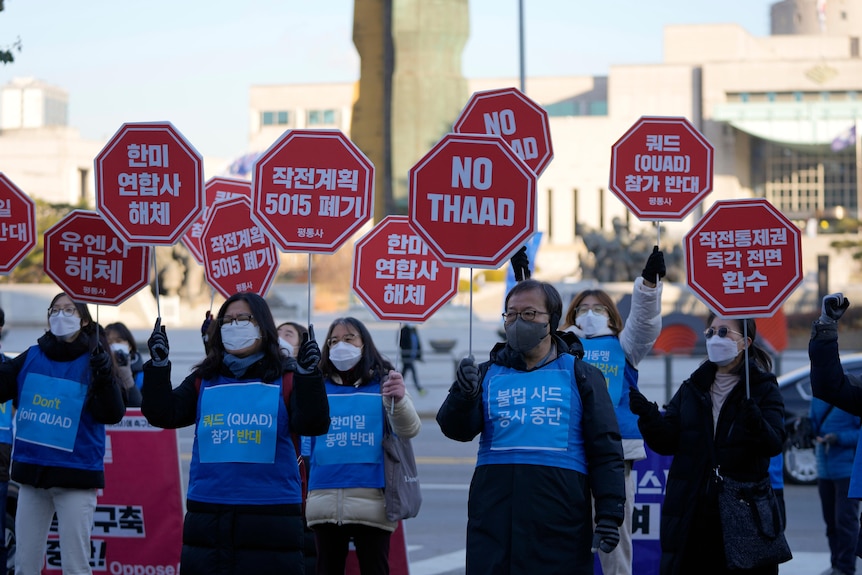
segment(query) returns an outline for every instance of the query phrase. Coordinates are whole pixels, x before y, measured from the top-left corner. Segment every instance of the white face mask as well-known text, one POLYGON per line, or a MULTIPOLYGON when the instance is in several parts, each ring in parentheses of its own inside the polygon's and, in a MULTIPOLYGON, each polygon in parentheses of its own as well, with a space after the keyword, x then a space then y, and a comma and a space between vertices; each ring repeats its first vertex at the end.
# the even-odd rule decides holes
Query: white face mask
POLYGON ((706 341, 708 359, 719 366, 725 366, 731 363, 739 354, 739 350, 736 342, 728 337, 719 337, 716 334, 706 341))
POLYGON ((250 323, 244 326, 238 326, 234 324, 223 325, 221 328, 221 334, 222 340, 225 350, 229 352, 241 350, 253 346, 256 340, 260 338, 260 331, 257 325, 250 323))
POLYGON ((130 348, 128 344, 122 343, 114 343, 110 344, 110 348, 114 353, 121 352, 125 354, 128 355, 130 354, 130 348))
POLYGON ((587 337, 591 337, 604 332, 609 332, 608 325, 609 318, 603 315, 597 314, 591 310, 577 319, 578 325, 587 337))
POLYGON ((51 333, 60 339, 74 334, 81 329, 81 318, 75 315, 67 316, 61 313, 55 316, 49 317, 49 324, 51 333))
POLYGON ((359 361, 362 355, 362 349, 346 342, 339 342, 330 349, 329 354, 329 359, 338 371, 347 371, 353 368, 359 361))
POLYGON ((283 354, 289 357, 293 357, 295 354, 295 350, 293 345, 285 340, 279 337, 278 343, 279 341, 279 346, 283 354))

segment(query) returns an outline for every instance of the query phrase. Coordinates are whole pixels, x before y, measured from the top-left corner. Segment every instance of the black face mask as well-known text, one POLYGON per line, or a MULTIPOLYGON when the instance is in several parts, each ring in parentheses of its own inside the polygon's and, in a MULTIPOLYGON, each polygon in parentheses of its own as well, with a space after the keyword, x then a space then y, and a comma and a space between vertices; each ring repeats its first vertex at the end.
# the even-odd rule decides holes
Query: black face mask
POLYGON ((515 351, 522 354, 527 352, 533 349, 539 345, 543 339, 549 335, 548 329, 549 323, 542 323, 528 322, 518 317, 513 323, 505 325, 507 341, 507 345, 515 351))

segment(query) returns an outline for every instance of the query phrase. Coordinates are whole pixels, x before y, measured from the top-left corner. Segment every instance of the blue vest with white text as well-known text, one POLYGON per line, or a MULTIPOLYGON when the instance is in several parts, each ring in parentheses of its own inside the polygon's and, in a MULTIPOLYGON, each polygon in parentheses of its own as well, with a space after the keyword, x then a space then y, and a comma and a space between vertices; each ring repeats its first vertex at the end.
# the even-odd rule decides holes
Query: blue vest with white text
POLYGON ((359 387, 336 385, 327 379, 326 388, 330 411, 331 424, 327 434, 311 438, 309 490, 349 488, 380 488, 385 487, 382 446, 384 413, 379 380, 359 387))
POLYGON ((637 417, 631 411, 629 405, 629 386, 637 388, 638 372, 626 359, 618 337, 611 335, 592 338, 582 338, 581 342, 584 348, 584 361, 598 368, 603 373, 615 411, 622 439, 643 439, 637 424, 637 417))
POLYGON ((302 502, 301 484, 296 453, 289 429, 289 416, 281 391, 282 379, 270 383, 219 376, 213 380, 202 380, 200 390, 187 498, 194 501, 238 505, 298 504, 302 502))
POLYGON ((535 371, 526 372, 494 364, 490 365, 483 379, 483 406, 485 414, 485 424, 480 438, 477 465, 508 464, 528 464, 564 468, 586 473, 587 467, 581 424, 583 408, 575 374, 575 356, 564 354, 535 371))
POLYGON ((100 471, 104 469, 105 437, 104 425, 95 421, 86 406, 87 394, 91 384, 91 374, 89 366, 89 355, 85 353, 72 361, 64 362, 50 360, 37 345, 28 349, 26 358, 17 378, 18 390, 18 409, 16 415, 16 435, 13 446, 13 460, 39 465, 100 471))

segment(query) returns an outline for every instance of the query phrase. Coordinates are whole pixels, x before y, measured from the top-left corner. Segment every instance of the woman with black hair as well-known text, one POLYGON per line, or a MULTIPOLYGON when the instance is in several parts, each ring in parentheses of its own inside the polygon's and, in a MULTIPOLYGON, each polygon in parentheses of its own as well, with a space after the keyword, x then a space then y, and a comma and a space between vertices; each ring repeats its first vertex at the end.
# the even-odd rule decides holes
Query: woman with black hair
POLYGON ((636 389, 630 389, 630 409, 638 418, 638 426, 648 446, 660 455, 673 455, 661 515, 660 539, 662 552, 660 571, 661 575, 726 574, 772 575, 778 573, 778 564, 743 570, 728 570, 724 549, 722 524, 718 508, 719 476, 745 482, 758 481, 768 477, 769 459, 782 452, 785 439, 783 400, 774 375, 770 356, 756 344, 756 325, 754 319, 717 317, 710 313, 705 333, 708 357, 677 390, 663 414, 636 389), (747 348, 748 364, 744 361, 747 348))
POLYGON ((140 407, 142 399, 141 390, 143 383, 143 359, 137 351, 137 345, 131 332, 125 324, 118 322, 105 325, 105 334, 116 364, 119 377, 126 396, 126 407, 140 407))
POLYGON ((329 410, 321 374, 317 366, 321 354, 315 340, 306 338, 295 359, 281 355, 275 324, 265 300, 257 294, 241 292, 224 301, 213 321, 218 328, 211 331, 209 354, 177 388, 172 390, 168 339, 159 319, 148 343, 151 359, 144 364, 143 413, 151 424, 165 429, 196 425, 189 479, 181 561, 182 574, 279 574, 299 575, 303 573, 303 532, 301 479, 293 435, 319 435, 329 428, 329 410))
POLYGON ((387 519, 383 496, 384 478, 382 441, 386 417, 393 432, 404 438, 416 437, 422 424, 406 389, 402 376, 378 351, 366 326, 352 316, 335 319, 330 327, 324 345, 321 363, 332 416, 332 424, 326 436, 311 438, 309 489, 305 518, 316 534, 318 557, 317 574, 343 575, 350 539, 354 541, 361 575, 389 574, 389 539, 398 524, 387 519))
POLYGON ((63 573, 90 574, 90 533, 93 523, 98 489, 104 488, 105 424, 119 423, 125 412, 124 400, 103 332, 92 319, 86 304, 74 301, 64 292, 52 299, 47 315, 49 331, 39 338, 36 344, 10 361, 0 364, 0 401, 13 400, 17 409, 11 478, 20 484, 16 517, 16 574, 36 575, 42 572, 48 534, 55 512, 57 517, 63 573))

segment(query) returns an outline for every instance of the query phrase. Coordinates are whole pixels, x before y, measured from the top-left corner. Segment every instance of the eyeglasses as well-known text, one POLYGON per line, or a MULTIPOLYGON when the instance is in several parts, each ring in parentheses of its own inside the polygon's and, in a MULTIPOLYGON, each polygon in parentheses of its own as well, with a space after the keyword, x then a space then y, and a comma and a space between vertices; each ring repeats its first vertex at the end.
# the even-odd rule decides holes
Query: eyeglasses
POLYGON ((518 317, 526 321, 533 321, 537 315, 550 315, 549 312, 538 311, 534 310, 526 310, 521 312, 505 312, 501 314, 505 321, 505 323, 511 323, 515 321, 518 317))
POLYGON ((55 317, 61 314, 66 317, 71 317, 77 314, 78 311, 76 307, 70 306, 71 307, 57 308, 53 308, 55 307, 48 308, 48 316, 55 317))
POLYGON ((235 325, 239 327, 245 327, 249 325, 254 319, 252 315, 245 314, 241 314, 233 317, 225 316, 219 320, 219 326, 231 325, 235 325))
POLYGON ((586 315, 589 311, 593 311, 593 313, 607 317, 609 317, 609 311, 606 305, 598 304, 594 304, 592 305, 581 305, 576 308, 576 316, 580 317, 581 316, 586 315))
POLYGON ((720 326, 722 327, 716 328, 710 327, 704 331, 704 335, 706 339, 710 339, 713 335, 717 335, 721 338, 727 337, 728 333, 732 333, 743 336, 743 334, 737 331, 728 328, 724 326, 720 326))

